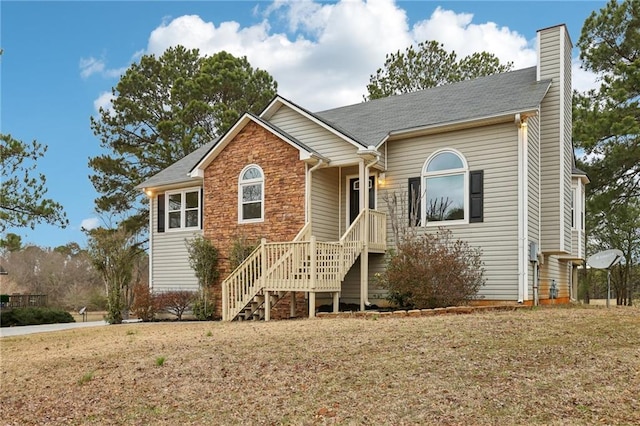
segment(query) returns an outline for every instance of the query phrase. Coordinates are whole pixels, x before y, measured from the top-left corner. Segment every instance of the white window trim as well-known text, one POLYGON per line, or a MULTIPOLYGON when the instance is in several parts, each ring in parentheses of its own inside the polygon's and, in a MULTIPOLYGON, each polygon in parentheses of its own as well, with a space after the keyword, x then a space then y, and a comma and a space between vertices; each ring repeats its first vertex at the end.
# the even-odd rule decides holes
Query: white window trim
POLYGON ((421 185, 424 189, 421 199, 421 225, 428 227, 433 227, 469 224, 469 168, 465 156, 455 149, 449 148, 445 148, 433 152, 427 159, 423 165, 421 175, 421 185), (463 204, 464 218, 456 220, 427 221, 427 195, 428 193, 427 178, 459 175, 463 174, 463 204), (457 156, 463 162, 463 167, 456 169, 450 169, 442 171, 430 172, 426 171, 429 164, 436 156, 443 153, 451 153, 457 156))
POLYGON ((238 223, 257 223, 264 222, 265 214, 264 215, 265 203, 265 175, 263 170, 258 164, 250 164, 243 168, 238 177, 238 186, 237 190, 238 196, 238 223), (261 194, 262 196, 260 201, 261 205, 261 214, 260 218, 248 219, 243 219, 243 214, 242 209, 243 205, 242 196, 242 188, 247 185, 253 185, 260 182, 261 186, 261 194), (257 168, 260 172, 262 177, 260 178, 246 180, 242 180, 242 177, 246 171, 251 168, 257 168))
POLYGON ((201 219, 202 211, 202 206, 201 187, 191 187, 183 189, 165 192, 165 232, 177 232, 189 230, 197 230, 201 229, 202 217, 201 219), (186 217, 186 193, 196 192, 198 199, 198 208, 197 206, 198 217, 197 226, 189 227, 185 227, 186 217), (181 194, 180 223, 180 228, 171 228, 170 225, 169 215, 170 211, 169 207, 170 199, 170 195, 181 194))
POLYGON ((580 208, 580 229, 581 231, 585 231, 586 227, 586 198, 585 187, 583 183, 579 183, 579 194, 580 200, 579 204, 580 208))
POLYGON ((570 207, 572 219, 571 220, 571 229, 574 230, 578 230, 578 221, 578 217, 579 219, 577 206, 578 206, 577 200, 578 194, 578 189, 577 187, 573 187, 571 197, 572 201, 570 207))

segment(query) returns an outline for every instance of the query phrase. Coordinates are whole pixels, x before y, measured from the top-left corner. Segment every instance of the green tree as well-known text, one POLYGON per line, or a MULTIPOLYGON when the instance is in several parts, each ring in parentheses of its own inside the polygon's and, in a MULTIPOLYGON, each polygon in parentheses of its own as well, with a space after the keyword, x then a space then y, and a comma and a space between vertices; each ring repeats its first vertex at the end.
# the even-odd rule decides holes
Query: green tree
POLYGON ((256 113, 262 110, 276 93, 277 84, 267 72, 252 68, 245 57, 237 58, 226 52, 201 57, 198 50, 188 50, 181 46, 168 48, 161 56, 146 55, 130 66, 113 90, 112 108, 101 108, 98 117, 91 117, 91 128, 101 142, 101 146, 107 153, 89 159, 89 165, 95 172, 89 177, 100 196, 96 201, 97 210, 102 213, 132 215, 128 220, 130 229, 141 230, 147 225, 146 204, 140 203, 142 196, 135 186, 226 131, 245 111, 256 113))
POLYGON ((213 313, 213 304, 210 300, 210 288, 219 277, 218 263, 219 257, 218 249, 212 244, 210 240, 200 235, 196 235, 192 240, 185 240, 185 244, 189 255, 189 263, 195 274, 198 280, 200 289, 200 299, 194 305, 194 313, 198 319, 211 319, 213 313))
POLYGON ((456 52, 447 52, 442 45, 435 40, 418 43, 417 50, 412 44, 403 52, 399 51, 386 55, 384 66, 378 69, 375 74, 370 76, 370 82, 367 86, 368 94, 365 98, 369 100, 382 98, 394 95, 412 92, 428 88, 507 71, 512 68, 513 63, 502 64, 495 55, 485 52, 475 53, 458 60, 456 52))
POLYGON ((51 199, 45 197, 47 192, 45 175, 36 173, 36 161, 43 156, 48 148, 34 140, 29 144, 16 139, 8 134, 0 134, 0 163, 2 171, 2 178, 0 186, 0 234, 10 227, 29 227, 33 229, 38 223, 46 223, 59 226, 64 228, 68 225, 68 221, 61 205, 51 199))
POLYGON ((9 252, 19 252, 22 248, 22 240, 20 236, 14 233, 7 233, 4 238, 0 238, 0 248, 8 251, 9 252))
POLYGON ((601 84, 599 88, 583 93, 574 93, 574 143, 588 154, 587 159, 577 165, 589 174, 591 183, 587 188, 587 230, 589 234, 589 246, 593 252, 616 247, 625 254, 625 262, 615 268, 612 279, 619 303, 630 303, 636 285, 633 277, 640 254, 640 232, 638 223, 640 188, 640 107, 638 102, 640 95, 640 2, 636 0, 619 2, 611 0, 601 9, 592 13, 584 23, 578 43, 584 68, 598 74, 601 84))
POLYGON ((119 324, 127 315, 129 307, 125 297, 133 287, 134 269, 138 258, 143 253, 134 233, 121 225, 117 228, 97 228, 87 231, 88 239, 88 251, 94 267, 103 279, 107 290, 108 310, 105 320, 112 324, 119 324))
POLYGON ((637 267, 640 260, 640 200, 636 199, 630 200, 625 204, 612 204, 605 206, 597 205, 604 197, 595 197, 588 201, 588 206, 594 212, 587 217, 587 223, 590 234, 588 249, 592 253, 613 248, 621 250, 624 255, 624 260, 612 269, 611 281, 613 290, 616 296, 617 304, 622 305, 631 305, 635 294, 639 289, 636 274, 637 267))
POLYGON ((633 198, 640 196, 640 109, 638 101, 640 96, 640 2, 636 0, 620 2, 612 0, 603 8, 591 14, 584 23, 578 43, 583 68, 599 74, 601 87, 583 94, 574 93, 574 139, 577 147, 584 149, 589 156, 588 172, 591 179, 591 197, 603 198, 598 204, 624 203, 633 198))

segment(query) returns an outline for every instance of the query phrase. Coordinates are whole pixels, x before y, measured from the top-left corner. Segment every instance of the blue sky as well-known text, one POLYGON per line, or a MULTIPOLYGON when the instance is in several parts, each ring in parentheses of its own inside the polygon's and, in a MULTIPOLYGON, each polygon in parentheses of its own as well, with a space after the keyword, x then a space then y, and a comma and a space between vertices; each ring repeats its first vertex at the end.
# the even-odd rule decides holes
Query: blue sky
MULTIPOLYGON (((143 54, 160 53, 170 45, 182 44, 208 54, 223 49, 237 55, 246 55, 253 66, 268 70, 278 82, 280 94, 313 111, 360 102, 370 75, 383 64, 385 54, 428 39, 437 39, 462 56, 478 50, 488 50, 504 61, 513 61, 516 68, 535 65, 535 30, 562 23, 566 23, 575 46, 585 17, 605 5, 605 1, 432 1, 352 0, 344 2, 299 1, 146 1, 140 2, 118 1, 102 2, 84 1, 1 1, 0 6, 0 47, 5 50, 0 60, 0 130, 24 141, 36 140, 48 146, 48 153, 38 163, 38 170, 47 176, 48 196, 63 204, 70 222, 66 230, 42 224, 34 229, 9 229, 23 237, 23 242, 52 248, 73 241, 84 245, 86 241, 80 227, 97 225, 103 220, 94 211, 95 192, 89 180, 88 158, 101 153, 100 142, 91 132, 89 121, 99 105, 108 107, 111 88, 116 85, 120 74, 143 54)), ((593 86, 594 76, 580 71, 576 61, 573 87, 583 90, 593 86)))

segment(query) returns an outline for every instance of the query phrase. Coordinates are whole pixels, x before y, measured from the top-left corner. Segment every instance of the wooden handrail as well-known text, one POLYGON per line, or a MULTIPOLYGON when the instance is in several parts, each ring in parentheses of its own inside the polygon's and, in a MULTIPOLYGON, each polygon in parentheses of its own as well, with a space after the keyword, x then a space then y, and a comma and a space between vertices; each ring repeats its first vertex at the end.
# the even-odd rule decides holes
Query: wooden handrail
POLYGON ((222 283, 223 311, 223 320, 233 320, 253 299, 257 295, 263 292, 284 291, 340 292, 342 281, 351 267, 363 250, 365 235, 369 236, 367 243, 372 250, 386 249, 386 214, 364 208, 359 214, 338 242, 319 242, 310 234, 311 226, 308 222, 291 242, 268 243, 264 240, 222 283), (368 221, 369 227, 364 229, 368 221))

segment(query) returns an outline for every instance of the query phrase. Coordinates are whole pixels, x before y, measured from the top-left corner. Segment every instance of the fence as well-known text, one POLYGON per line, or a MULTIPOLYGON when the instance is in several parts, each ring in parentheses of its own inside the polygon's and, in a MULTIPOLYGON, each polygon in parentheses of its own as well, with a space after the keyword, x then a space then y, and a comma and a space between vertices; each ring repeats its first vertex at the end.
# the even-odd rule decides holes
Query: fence
POLYGON ((8 295, 0 295, 0 308, 14 308, 37 307, 42 307, 47 306, 47 295, 41 294, 16 294, 8 295))

